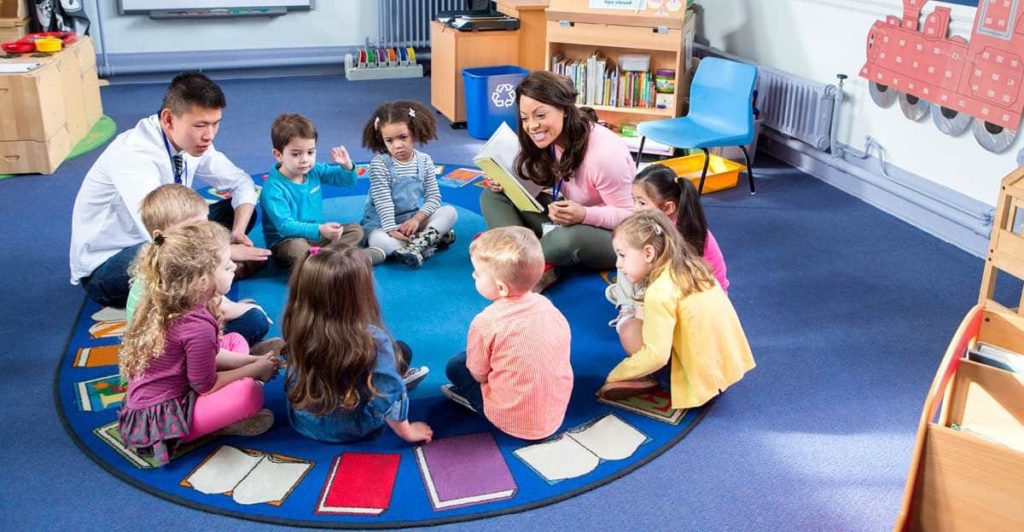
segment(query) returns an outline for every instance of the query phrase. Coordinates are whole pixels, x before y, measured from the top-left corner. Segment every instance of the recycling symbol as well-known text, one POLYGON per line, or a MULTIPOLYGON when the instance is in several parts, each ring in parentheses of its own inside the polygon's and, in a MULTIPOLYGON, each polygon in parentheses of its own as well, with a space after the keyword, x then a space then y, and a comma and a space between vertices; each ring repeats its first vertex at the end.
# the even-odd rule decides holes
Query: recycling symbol
POLYGON ((515 103, 515 86, 510 83, 503 83, 496 86, 494 90, 491 94, 491 100, 495 107, 499 108, 512 107, 515 103))

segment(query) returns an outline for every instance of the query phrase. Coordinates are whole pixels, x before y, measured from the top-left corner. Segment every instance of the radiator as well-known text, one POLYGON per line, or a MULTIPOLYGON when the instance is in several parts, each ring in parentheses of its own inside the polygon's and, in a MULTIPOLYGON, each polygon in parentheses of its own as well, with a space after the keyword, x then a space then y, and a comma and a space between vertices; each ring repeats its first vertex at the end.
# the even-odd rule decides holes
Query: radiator
MULTIPOLYGON (((837 86, 830 84, 824 84, 797 76, 778 70, 758 65, 757 105, 764 125, 779 132, 802 141, 821 151, 827 151, 830 147, 830 136, 837 86)), ((695 45, 695 55, 699 57, 715 56, 743 62, 747 61, 704 46, 695 45)))
POLYGON ((465 0, 378 0, 378 21, 379 37, 378 46, 397 46, 421 48, 426 48, 430 46, 429 23, 435 16, 438 11, 457 10, 464 9, 466 5, 465 0))

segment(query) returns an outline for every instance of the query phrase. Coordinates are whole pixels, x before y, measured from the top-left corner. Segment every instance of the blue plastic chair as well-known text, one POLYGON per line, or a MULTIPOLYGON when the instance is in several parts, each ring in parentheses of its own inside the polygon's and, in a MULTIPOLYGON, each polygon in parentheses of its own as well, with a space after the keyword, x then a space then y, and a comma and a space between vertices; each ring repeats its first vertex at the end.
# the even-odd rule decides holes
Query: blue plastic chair
POLYGON ((701 60, 691 84, 689 112, 687 116, 669 119, 641 122, 637 129, 642 136, 637 156, 638 166, 641 159, 644 143, 647 137, 676 148, 701 148, 706 155, 697 192, 702 193, 707 173, 710 147, 740 146, 746 161, 748 179, 751 195, 756 193, 750 157, 745 147, 754 138, 753 92, 756 84, 757 70, 755 66, 719 58, 709 57, 701 60))

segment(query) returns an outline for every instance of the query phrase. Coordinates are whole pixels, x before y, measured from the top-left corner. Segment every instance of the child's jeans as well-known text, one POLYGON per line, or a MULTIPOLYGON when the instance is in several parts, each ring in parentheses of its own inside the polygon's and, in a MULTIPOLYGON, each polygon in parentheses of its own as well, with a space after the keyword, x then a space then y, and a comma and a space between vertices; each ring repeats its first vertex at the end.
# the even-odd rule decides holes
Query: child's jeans
POLYGON ((273 246, 272 255, 277 263, 283 267, 290 268, 308 253, 311 247, 315 245, 321 247, 336 243, 346 244, 357 247, 364 236, 364 232, 360 224, 348 223, 342 224, 343 232, 335 241, 322 238, 316 242, 312 242, 304 238, 298 237, 283 239, 273 246))
POLYGON ((246 377, 232 382, 214 392, 198 396, 194 406, 191 428, 189 434, 180 441, 184 442, 195 440, 227 426, 252 416, 258 412, 263 406, 263 386, 259 381, 246 377))
POLYGON ((448 361, 446 369, 446 375, 456 389, 457 393, 469 401, 469 402, 479 414, 484 415, 482 392, 480 383, 475 379, 468 369, 466 365, 467 356, 465 351, 463 351, 454 356, 448 361))
MULTIPOLYGON (((254 345, 262 340, 268 332, 270 327, 270 322, 264 311, 258 308, 252 308, 244 313, 236 319, 228 321, 224 324, 224 330, 225 336, 229 333, 236 333, 242 336, 250 347, 254 345)), ((248 349, 244 352, 249 353, 248 349)))

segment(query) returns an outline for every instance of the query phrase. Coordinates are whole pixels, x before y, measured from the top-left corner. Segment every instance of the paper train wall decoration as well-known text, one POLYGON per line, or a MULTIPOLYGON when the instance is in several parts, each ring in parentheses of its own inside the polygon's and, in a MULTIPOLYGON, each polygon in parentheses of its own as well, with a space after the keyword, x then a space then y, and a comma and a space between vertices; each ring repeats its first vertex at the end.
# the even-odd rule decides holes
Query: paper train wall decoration
POLYGON ((345 71, 347 79, 352 80, 387 79, 399 78, 422 77, 423 73, 422 65, 417 64, 415 50, 411 47, 363 47, 355 54, 345 54, 345 71))
POLYGON ((947 135, 958 135, 970 127, 977 143, 992 153, 1002 152, 1013 143, 1020 129, 1024 91, 1022 80, 1024 71, 1024 2, 1017 0, 979 0, 970 41, 959 36, 949 36, 950 7, 937 7, 926 15, 922 26, 919 19, 927 0, 903 0, 903 17, 890 16, 875 22, 868 33, 866 45, 867 60, 859 75, 869 81, 869 92, 876 105, 887 107, 897 100, 904 115, 913 121, 930 114, 937 128, 947 135))

